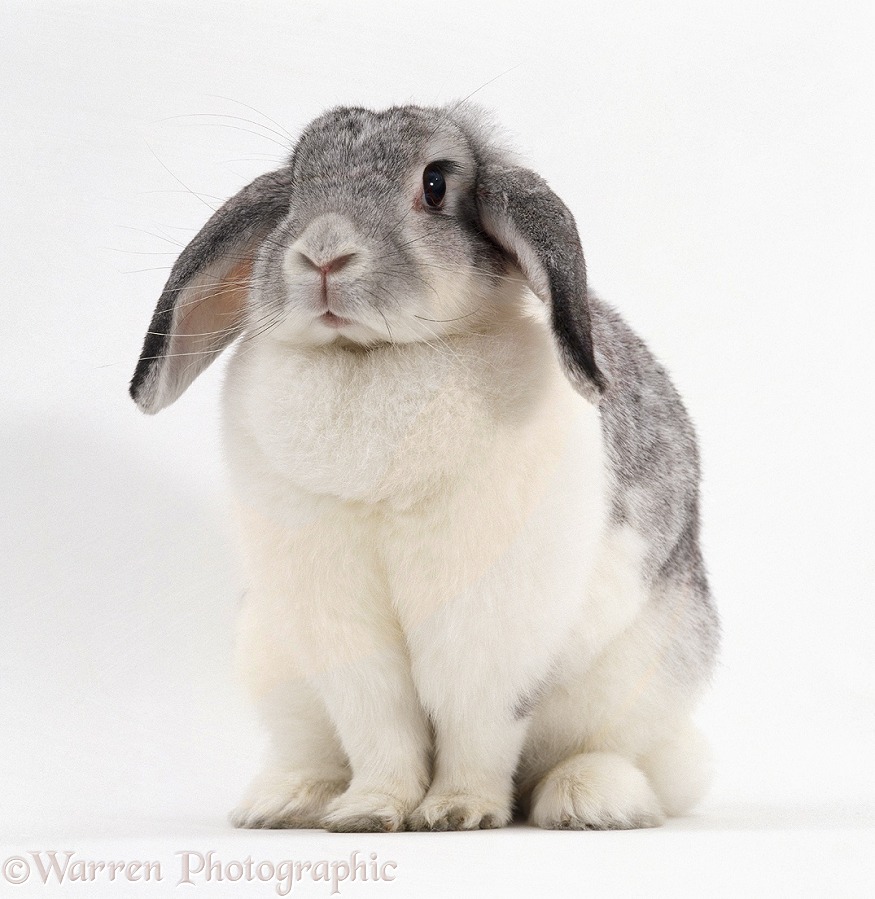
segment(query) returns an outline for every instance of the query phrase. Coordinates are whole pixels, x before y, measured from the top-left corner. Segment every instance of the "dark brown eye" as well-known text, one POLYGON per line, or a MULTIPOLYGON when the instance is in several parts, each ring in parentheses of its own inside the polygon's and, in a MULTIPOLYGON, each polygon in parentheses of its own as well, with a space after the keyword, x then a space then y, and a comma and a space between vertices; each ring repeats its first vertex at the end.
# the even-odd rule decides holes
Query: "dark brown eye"
POLYGON ((423 176, 423 198, 427 206, 433 209, 441 209, 446 192, 446 182, 443 173, 436 167, 432 165, 427 167, 424 171, 423 176))

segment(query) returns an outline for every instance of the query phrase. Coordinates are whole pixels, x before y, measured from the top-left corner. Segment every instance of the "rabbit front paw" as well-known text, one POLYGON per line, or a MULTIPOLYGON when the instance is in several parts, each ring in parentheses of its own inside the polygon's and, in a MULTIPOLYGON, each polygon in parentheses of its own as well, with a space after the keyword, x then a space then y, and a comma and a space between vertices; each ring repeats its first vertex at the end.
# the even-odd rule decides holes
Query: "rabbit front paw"
POLYGON ((395 795, 386 792, 355 788, 338 797, 329 805, 321 825, 327 830, 337 832, 393 832, 403 830, 407 816, 411 809, 415 807, 421 795, 421 790, 415 795, 395 795))
POLYGON ((322 827, 322 818, 329 803, 346 789, 347 781, 344 777, 322 779, 303 776, 291 773, 264 775, 257 779, 246 798, 229 815, 232 825, 239 828, 290 828, 301 829, 322 827))
POLYGON ((482 796, 460 791, 437 791, 429 793, 408 819, 407 829, 418 831, 439 831, 502 828, 510 822, 512 812, 509 801, 494 797, 482 796))

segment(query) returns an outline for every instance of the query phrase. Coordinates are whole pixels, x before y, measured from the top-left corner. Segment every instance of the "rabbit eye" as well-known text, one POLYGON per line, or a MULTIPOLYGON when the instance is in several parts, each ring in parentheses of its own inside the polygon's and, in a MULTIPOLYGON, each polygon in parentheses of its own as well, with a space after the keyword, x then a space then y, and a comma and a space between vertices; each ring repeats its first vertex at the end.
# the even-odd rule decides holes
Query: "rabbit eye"
POLYGON ((442 207, 446 191, 446 181, 444 176, 440 169, 433 165, 429 165, 424 171, 423 176, 423 197, 427 206, 433 209, 439 209, 442 207))

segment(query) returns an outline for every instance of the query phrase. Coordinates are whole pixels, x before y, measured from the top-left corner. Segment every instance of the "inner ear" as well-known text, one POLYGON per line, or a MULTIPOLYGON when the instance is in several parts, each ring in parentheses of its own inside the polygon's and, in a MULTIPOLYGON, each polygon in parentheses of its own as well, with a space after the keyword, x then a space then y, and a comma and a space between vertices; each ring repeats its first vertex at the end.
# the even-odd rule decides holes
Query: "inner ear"
POLYGON ((235 261, 223 259, 205 267, 182 287, 167 287, 149 329, 131 389, 132 394, 142 409, 150 413, 156 412, 173 402, 188 386, 241 332, 248 294, 252 284, 253 256, 247 255, 235 261))
POLYGON ((217 273, 204 273, 188 285, 176 307, 178 319, 173 327, 169 355, 195 355, 213 350, 219 345, 224 346, 228 336, 234 334, 240 327, 244 318, 246 299, 251 283, 253 264, 252 259, 244 259, 234 264, 217 279, 217 273))

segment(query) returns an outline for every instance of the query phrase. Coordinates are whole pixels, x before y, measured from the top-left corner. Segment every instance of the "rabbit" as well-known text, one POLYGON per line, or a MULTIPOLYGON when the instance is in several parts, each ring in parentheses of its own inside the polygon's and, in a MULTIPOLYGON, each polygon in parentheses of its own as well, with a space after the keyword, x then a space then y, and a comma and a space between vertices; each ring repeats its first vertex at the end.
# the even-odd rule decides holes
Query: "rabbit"
POLYGON ((142 411, 153 414, 174 402, 223 349, 237 341, 222 386, 223 430, 236 518, 249 578, 237 632, 236 664, 269 734, 270 760, 230 819, 239 827, 322 828, 340 832, 498 828, 517 816, 550 829, 625 829, 655 826, 690 809, 707 789, 709 749, 690 717, 712 674, 720 634, 699 545, 699 460, 693 427, 669 376, 616 311, 587 290, 585 263, 574 217, 545 181, 519 161, 484 111, 465 102, 445 107, 334 108, 305 127, 285 166, 257 178, 218 209, 178 258, 156 308, 129 391, 142 411))

